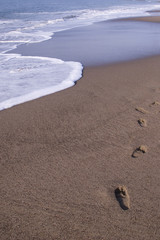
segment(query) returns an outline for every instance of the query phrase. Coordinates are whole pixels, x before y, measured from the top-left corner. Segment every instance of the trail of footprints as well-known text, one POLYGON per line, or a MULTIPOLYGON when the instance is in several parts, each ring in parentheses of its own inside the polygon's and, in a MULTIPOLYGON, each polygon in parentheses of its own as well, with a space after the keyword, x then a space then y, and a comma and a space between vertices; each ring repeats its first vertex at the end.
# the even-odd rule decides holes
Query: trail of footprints
MULTIPOLYGON (((129 196, 127 188, 123 185, 119 185, 115 190, 115 194, 116 198, 119 203, 120 207, 124 210, 128 210, 130 207, 130 196, 129 196)), ((139 146, 138 146, 133 152, 131 156, 134 158, 137 158, 141 156, 141 154, 145 154, 148 150, 147 146, 143 145, 139 146)), ((147 120, 143 118, 139 118, 137 121, 140 127, 147 127, 147 120)), ((139 107, 138 106, 135 110, 143 114, 148 114, 149 112, 143 108, 139 107)), ((155 106, 160 106, 160 102, 154 101, 150 106, 150 107, 155 106)))

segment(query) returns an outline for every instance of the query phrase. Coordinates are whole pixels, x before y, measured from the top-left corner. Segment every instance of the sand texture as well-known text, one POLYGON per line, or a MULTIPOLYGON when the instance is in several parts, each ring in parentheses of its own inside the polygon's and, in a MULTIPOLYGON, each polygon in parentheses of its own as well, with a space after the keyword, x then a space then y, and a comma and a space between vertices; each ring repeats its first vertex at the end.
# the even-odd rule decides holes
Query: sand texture
MULTIPOLYGON (((127 20, 125 21, 140 21, 147 22, 160 23, 160 16, 147 16, 145 17, 138 17, 126 18, 122 18, 122 19, 118 21, 122 21, 121 20, 123 21, 127 20)), ((155 12, 157 11, 152 11, 155 12)), ((159 12, 158 10, 157 12, 159 12)))
POLYGON ((144 60, 140 60, 108 66, 90 67, 84 69, 83 78, 72 88, 0 112, 0 149, 1 171, 1 193, 0 197, 1 207, 1 215, 0 220, 1 224, 0 235, 0 240, 89 240, 116 239, 135 240, 159 240, 160 232, 160 120, 160 105, 151 103, 160 101, 160 57, 153 57, 144 60), (129 206, 127 212, 122 208, 116 199, 115 192, 117 186, 125 186, 129 206), (140 146, 147 146, 147 152, 140 154, 137 158, 133 158, 132 153, 140 146), (148 125, 142 128, 137 121, 143 117, 148 125), (136 111, 137 106, 146 110, 146 114, 136 111))

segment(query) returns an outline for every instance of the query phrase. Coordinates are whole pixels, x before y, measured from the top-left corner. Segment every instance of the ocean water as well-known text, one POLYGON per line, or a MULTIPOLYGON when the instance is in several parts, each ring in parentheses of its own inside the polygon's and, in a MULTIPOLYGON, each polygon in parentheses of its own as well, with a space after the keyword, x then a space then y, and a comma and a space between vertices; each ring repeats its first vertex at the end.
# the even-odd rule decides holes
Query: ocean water
POLYGON ((56 92, 74 85, 75 81, 81 78, 83 67, 80 62, 70 61, 65 61, 61 59, 34 56, 22 56, 19 54, 9 54, 8 52, 13 49, 22 44, 37 43, 50 39, 57 32, 78 27, 90 25, 96 22, 124 17, 145 16, 152 14, 147 11, 160 8, 160 4, 158 0, 140 0, 84 0, 30 0, 26 1, 22 0, 14 0, 14 5, 12 0, 0 0, 1 7, 0 10, 0 70, 1 74, 0 81, 0 110, 2 110, 27 101, 49 94, 56 92))

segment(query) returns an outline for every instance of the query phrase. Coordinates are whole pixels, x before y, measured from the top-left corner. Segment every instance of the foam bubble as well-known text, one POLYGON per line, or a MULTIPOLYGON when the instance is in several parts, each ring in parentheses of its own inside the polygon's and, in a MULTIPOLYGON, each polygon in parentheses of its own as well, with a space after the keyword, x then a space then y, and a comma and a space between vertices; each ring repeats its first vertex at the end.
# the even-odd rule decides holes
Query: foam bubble
MULTIPOLYGON (((89 25, 95 22, 112 19, 124 17, 137 16, 145 16, 149 15, 148 10, 155 9, 160 7, 160 5, 148 5, 142 4, 144 5, 117 6, 111 7, 106 8, 108 9, 100 10, 87 9, 81 10, 75 10, 63 12, 57 12, 55 13, 51 12, 45 13, 47 12, 36 13, 38 14, 30 13, 16 14, 17 18, 12 20, 14 21, 8 20, 0 20, 0 44, 9 43, 12 45, 7 49, 9 50, 13 48, 13 43, 16 43, 17 45, 25 43, 34 43, 44 41, 51 38, 52 34, 56 32, 65 30, 80 26, 89 25)), ((6 45, 3 50, 3 44, 0 48, 0 53, 6 51, 6 45)))
POLYGON ((82 65, 77 62, 65 62, 61 60, 57 59, 48 58, 40 57, 23 57, 17 54, 12 55, 8 55, 0 57, 3 62, 0 67, 1 76, 0 81, 0 87, 1 91, 0 96, 0 110, 6 109, 18 104, 38 98, 61 90, 65 89, 74 85, 74 82, 81 78, 82 74, 82 65))
POLYGON ((145 11, 158 8, 160 5, 143 5, 145 4, 136 6, 116 6, 101 10, 93 10, 89 9, 60 12, 51 12, 29 13, 16 13, 15 15, 16 19, 8 19, 0 20, 0 59, 1 63, 0 68, 1 75, 0 82, 0 110, 46 95, 66 88, 74 85, 74 82, 80 78, 82 74, 82 64, 75 62, 66 62, 57 59, 36 57, 23 57, 19 55, 15 55, 3 54, 15 48, 19 45, 25 43, 31 43, 40 42, 51 38, 52 35, 56 32, 91 24, 95 22, 112 19, 123 17, 136 16, 145 16, 150 14, 145 11))

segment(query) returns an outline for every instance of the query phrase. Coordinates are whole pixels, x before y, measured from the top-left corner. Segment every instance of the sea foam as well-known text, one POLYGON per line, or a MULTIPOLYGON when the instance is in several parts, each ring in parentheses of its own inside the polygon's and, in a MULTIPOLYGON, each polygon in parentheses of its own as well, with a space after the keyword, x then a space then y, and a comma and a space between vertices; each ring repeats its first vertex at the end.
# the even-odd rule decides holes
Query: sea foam
POLYGON ((107 9, 95 10, 91 9, 75 10, 60 12, 50 12, 28 13, 15 13, 13 19, 0 19, 0 63, 1 61, 0 70, 1 74, 0 81, 0 110, 5 109, 24 102, 52 93, 59 91, 74 85, 74 82, 81 78, 83 66, 79 62, 66 62, 59 59, 36 57, 26 57, 16 54, 5 54, 9 51, 22 44, 26 44, 40 42, 50 39, 55 33, 61 31, 87 25, 100 21, 132 16, 146 16, 151 14, 146 11, 158 8, 160 5, 149 5, 141 4, 137 5, 107 7, 107 9))
POLYGON ((65 62, 61 60, 52 58, 36 57, 23 57, 17 54, 13 55, 7 55, 5 60, 3 55, 3 63, 0 67, 1 76, 0 87, 1 91, 0 98, 0 110, 6 109, 18 104, 38 98, 61 90, 65 89, 74 85, 74 82, 81 78, 83 68, 81 64, 77 62, 65 62))

